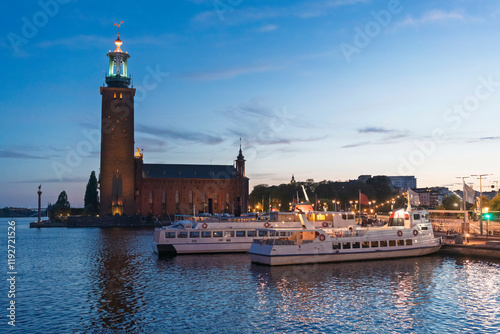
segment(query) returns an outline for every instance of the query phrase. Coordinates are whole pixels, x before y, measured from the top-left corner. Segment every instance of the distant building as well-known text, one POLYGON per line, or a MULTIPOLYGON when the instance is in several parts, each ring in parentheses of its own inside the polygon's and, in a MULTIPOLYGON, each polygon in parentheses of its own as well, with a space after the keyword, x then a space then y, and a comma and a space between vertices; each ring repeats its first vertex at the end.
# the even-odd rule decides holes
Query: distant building
MULTIPOLYGON (((387 176, 391 181, 392 182, 392 186, 397 189, 415 189, 417 186, 417 181, 415 177, 416 176, 387 176)), ((369 175, 360 175, 357 180, 357 181, 365 183, 373 176, 369 175)))
POLYGON ((420 205, 426 207, 430 209, 434 209, 441 205, 443 201, 450 193, 449 189, 445 187, 431 187, 429 188, 415 188, 414 191, 419 193, 420 205))
POLYGON ((134 103, 135 89, 129 87, 131 79, 127 74, 127 60, 131 56, 120 49, 122 43, 118 35, 115 51, 107 53, 109 60, 109 71, 106 77, 106 86, 101 87, 102 103, 101 146, 101 157, 99 183, 100 187, 100 211, 101 216, 116 215, 144 215, 151 214, 157 216, 180 214, 190 214, 194 212, 215 213, 233 213, 237 215, 248 211, 249 180, 245 175, 245 161, 240 144, 240 149, 234 165, 190 165, 168 164, 143 164, 143 152, 137 150, 134 156, 134 103))
POLYGON ((413 189, 417 188, 417 181, 415 177, 416 176, 388 176, 392 183, 395 188, 404 189, 413 189))

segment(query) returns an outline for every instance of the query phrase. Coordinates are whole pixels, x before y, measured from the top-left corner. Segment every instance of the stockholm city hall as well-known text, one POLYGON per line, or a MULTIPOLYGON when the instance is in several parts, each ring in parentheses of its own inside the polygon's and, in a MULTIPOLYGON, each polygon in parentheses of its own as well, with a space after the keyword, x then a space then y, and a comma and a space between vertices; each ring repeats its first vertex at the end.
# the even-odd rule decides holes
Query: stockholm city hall
POLYGON ((108 52, 109 68, 106 78, 106 85, 100 88, 102 99, 101 143, 100 162, 100 216, 119 215, 145 215, 164 216, 177 214, 210 213, 233 213, 237 215, 248 211, 249 180, 245 175, 245 160, 240 147, 239 153, 234 165, 195 165, 173 164, 147 164, 143 162, 143 152, 138 149, 134 152, 134 103, 135 89, 130 87, 131 79, 127 72, 127 62, 130 57, 128 53, 121 50, 122 42, 119 35, 115 42, 116 50, 108 52))

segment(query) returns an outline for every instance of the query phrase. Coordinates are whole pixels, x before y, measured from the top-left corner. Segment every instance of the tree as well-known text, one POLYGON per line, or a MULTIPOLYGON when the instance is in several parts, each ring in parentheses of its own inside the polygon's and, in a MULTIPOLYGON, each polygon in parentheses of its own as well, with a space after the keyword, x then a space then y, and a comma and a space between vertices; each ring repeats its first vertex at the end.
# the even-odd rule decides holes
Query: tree
POLYGON ((491 200, 486 196, 483 195, 483 196, 477 198, 475 206, 475 208, 479 209, 479 202, 481 202, 481 208, 483 209, 490 206, 490 204, 491 200))
POLYGON ((500 211, 500 195, 497 194, 490 202, 490 211, 500 211))
POLYGON ((459 210, 460 208, 460 198, 456 195, 454 194, 452 194, 448 196, 443 200, 442 205, 443 206, 445 210, 459 210))
POLYGON ((58 197, 58 199, 56 203, 55 204, 51 206, 51 218, 53 219, 58 218, 62 218, 67 217, 70 213, 70 202, 68 201, 68 197, 65 191, 62 191, 58 197))
POLYGON ((84 200, 84 214, 88 216, 96 216, 99 211, 99 198, 97 188, 97 179, 94 171, 92 171, 86 188, 84 200))

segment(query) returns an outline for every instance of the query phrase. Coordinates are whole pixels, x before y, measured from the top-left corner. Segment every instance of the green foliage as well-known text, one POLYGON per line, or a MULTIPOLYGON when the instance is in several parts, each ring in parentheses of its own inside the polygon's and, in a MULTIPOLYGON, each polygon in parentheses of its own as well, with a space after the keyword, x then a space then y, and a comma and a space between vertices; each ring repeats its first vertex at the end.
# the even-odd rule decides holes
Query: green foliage
POLYGON ((500 211, 500 195, 497 194, 490 202, 489 205, 490 211, 500 211))
POLYGON ((442 203, 443 208, 447 210, 460 210, 460 199, 457 195, 453 194, 451 194, 444 199, 442 203))
POLYGON ((58 197, 58 199, 56 203, 50 207, 50 217, 51 219, 55 219, 66 218, 70 213, 70 202, 68 201, 68 197, 65 191, 62 191, 58 197))
POLYGON ((99 212, 99 199, 97 187, 97 179, 94 171, 92 171, 86 188, 84 200, 84 214, 87 216, 96 216, 99 212))
MULTIPOLYGON (((490 206, 490 204, 491 200, 487 197, 483 195, 484 196, 478 197, 478 199, 476 201, 474 209, 475 208, 479 209, 479 203, 481 200, 481 208, 491 207, 490 206)), ((491 208, 490 211, 492 210, 491 208)))
MULTIPOLYGON (((269 195, 271 198, 273 208, 283 211, 288 211, 290 207, 289 203, 299 196, 299 202, 305 202, 302 186, 306 189, 310 202, 313 203, 317 200, 321 203, 320 210, 327 204, 329 210, 334 210, 333 200, 342 203, 336 208, 339 210, 346 207, 350 201, 358 200, 359 196, 359 191, 368 196, 369 200, 374 200, 378 203, 384 202, 395 195, 391 188, 391 180, 387 177, 381 176, 377 176, 370 179, 365 183, 353 181, 349 182, 339 182, 327 181, 315 182, 309 178, 306 182, 299 182, 274 186, 263 184, 255 186, 250 195, 250 204, 253 209, 259 204, 259 211, 264 204, 264 211, 267 211, 269 207, 269 195)), ((382 208, 389 210, 391 206, 387 206, 382 208)))

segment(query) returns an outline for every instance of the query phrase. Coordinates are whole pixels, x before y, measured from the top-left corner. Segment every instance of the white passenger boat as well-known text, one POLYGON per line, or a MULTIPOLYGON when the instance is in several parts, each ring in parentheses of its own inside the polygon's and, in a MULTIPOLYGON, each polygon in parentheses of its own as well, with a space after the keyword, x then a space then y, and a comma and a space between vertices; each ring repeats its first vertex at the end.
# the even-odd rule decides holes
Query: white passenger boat
MULTIPOLYGON (((209 219, 198 221, 180 221, 172 225, 155 229, 153 239, 153 249, 156 254, 184 254, 209 253, 247 252, 255 238, 270 238, 271 232, 265 229, 272 229, 278 238, 290 237, 294 231, 302 229, 299 212, 271 212, 267 221, 254 218, 237 217, 224 221, 209 219)), ((342 212, 308 212, 304 214, 310 223, 310 228, 338 228, 350 226, 356 224, 354 214, 342 212)))
POLYGON ((354 225, 347 227, 314 229, 305 215, 301 215, 304 229, 298 230, 283 230, 272 229, 258 230, 258 233, 267 232, 268 237, 261 237, 254 240, 249 251, 252 262, 268 265, 283 265, 346 261, 367 260, 420 256, 437 252, 441 246, 441 239, 434 236, 428 212, 424 210, 410 211, 399 210, 392 213, 388 224, 382 227, 362 227, 358 225, 354 225))

